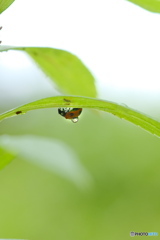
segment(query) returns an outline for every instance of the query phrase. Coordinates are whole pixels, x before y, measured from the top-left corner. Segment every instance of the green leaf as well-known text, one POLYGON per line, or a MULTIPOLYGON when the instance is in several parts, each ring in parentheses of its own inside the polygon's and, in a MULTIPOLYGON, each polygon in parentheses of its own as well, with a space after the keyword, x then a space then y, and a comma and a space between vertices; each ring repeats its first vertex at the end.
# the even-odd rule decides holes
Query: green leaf
POLYGON ((0 148, 0 169, 4 168, 7 164, 8 165, 14 158, 16 156, 12 153, 6 150, 1 147, 0 148))
POLYGON ((160 13, 160 1, 158 0, 127 0, 129 1, 135 4, 136 4, 141 7, 152 12, 160 13))
POLYGON ((92 97, 96 97, 96 90, 94 80, 94 78, 90 72, 81 61, 78 57, 66 51, 57 49, 50 48, 30 47, 17 47, 19 48, 12 47, 1 46, 0 51, 13 50, 20 50, 24 51, 30 55, 44 72, 53 80, 62 91, 68 94, 75 95, 79 95, 92 97))
POLYGON ((132 123, 141 127, 151 133, 156 135, 160 137, 160 122, 157 121, 149 117, 144 114, 140 113, 135 110, 120 105, 115 103, 103 100, 99 100, 97 99, 84 97, 68 96, 56 96, 58 97, 53 97, 47 98, 32 102, 14 109, 0 115, 0 120, 1 120, 14 116, 23 114, 31 110, 46 108, 61 107, 67 107, 86 108, 90 108, 99 110, 111 113, 116 116, 123 119, 127 120, 132 123))
POLYGON ((0 13, 1 13, 7 9, 14 1, 15 0, 0 0, 0 13))
POLYGON ((74 151, 65 144, 59 141, 48 138, 37 136, 30 135, 18 136, 9 136, 5 135, 0 137, 0 145, 9 151, 13 151, 17 153, 17 155, 22 157, 24 159, 31 162, 41 166, 41 167, 45 168, 50 171, 55 172, 60 175, 71 180, 76 184, 83 187, 89 185, 91 178, 89 174, 79 161, 77 156, 74 151))

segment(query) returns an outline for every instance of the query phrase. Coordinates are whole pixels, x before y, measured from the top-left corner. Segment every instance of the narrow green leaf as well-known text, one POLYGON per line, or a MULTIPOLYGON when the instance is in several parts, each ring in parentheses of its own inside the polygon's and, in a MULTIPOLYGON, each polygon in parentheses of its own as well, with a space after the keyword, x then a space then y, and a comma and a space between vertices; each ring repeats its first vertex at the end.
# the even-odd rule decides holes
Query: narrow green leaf
POLYGON ((160 0, 127 0, 143 8, 152 12, 160 13, 160 0))
POLYGON ((46 138, 38 136, 29 135, 19 136, 11 136, 5 135, 0 137, 0 145, 9 151, 16 151, 17 155, 21 156, 24 159, 28 161, 36 164, 48 170, 58 174, 72 181, 79 186, 83 187, 89 185, 91 178, 89 174, 79 161, 79 160, 75 152, 62 142, 50 138, 46 138))
POLYGON ((0 0, 0 13, 1 13, 7 9, 14 1, 15 0, 0 0))
POLYGON ((0 148, 0 169, 4 168, 6 165, 7 165, 14 159, 15 155, 11 153, 11 152, 6 150, 1 147, 0 148))
POLYGON ((96 97, 96 90, 94 81, 94 78, 90 72, 81 61, 78 57, 66 51, 57 49, 50 48, 30 47, 17 47, 19 48, 12 47, 1 46, 0 51, 13 50, 20 50, 24 51, 30 55, 39 66, 57 85, 62 91, 68 94, 75 95, 80 95, 92 97, 96 97))
POLYGON ((19 107, 7 112, 0 115, 0 120, 1 120, 14 116, 23 114, 31 110, 46 108, 61 107, 68 107, 87 108, 91 108, 111 113, 116 116, 124 119, 127 120, 132 123, 141 127, 151 133, 156 135, 160 137, 160 122, 157 121, 145 115, 127 107, 122 106, 112 102, 102 100, 98 100, 93 98, 82 97, 70 96, 58 96, 56 97, 52 97, 43 99, 33 102, 27 104, 19 107))

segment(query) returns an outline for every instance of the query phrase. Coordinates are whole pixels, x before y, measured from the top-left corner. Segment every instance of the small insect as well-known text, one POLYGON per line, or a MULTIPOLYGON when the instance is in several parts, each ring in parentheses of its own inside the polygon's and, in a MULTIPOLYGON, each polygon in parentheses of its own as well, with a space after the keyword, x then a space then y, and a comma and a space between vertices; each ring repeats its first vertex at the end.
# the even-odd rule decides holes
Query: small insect
POLYGON ((69 119, 74 123, 78 122, 78 117, 81 113, 82 112, 82 108, 58 108, 58 112, 59 114, 67 119, 69 119))

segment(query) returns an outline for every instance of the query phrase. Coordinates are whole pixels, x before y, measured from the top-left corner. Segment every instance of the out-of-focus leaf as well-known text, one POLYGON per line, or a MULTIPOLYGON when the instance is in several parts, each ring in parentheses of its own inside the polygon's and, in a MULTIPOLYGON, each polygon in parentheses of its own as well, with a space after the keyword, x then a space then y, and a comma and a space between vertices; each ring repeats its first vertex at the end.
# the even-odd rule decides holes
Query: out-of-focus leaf
POLYGON ((21 50, 29 54, 39 66, 57 85, 62 91, 68 94, 75 95, 79 95, 92 97, 96 97, 95 81, 93 76, 78 57, 66 51, 57 49, 50 48, 30 47, 13 47, 1 46, 0 51, 13 50, 21 50))
POLYGON ((14 159, 15 155, 9 151, 4 149, 1 147, 0 148, 0 169, 4 168, 6 165, 7 165, 14 159))
POLYGON ((0 13, 1 13, 7 9, 14 1, 15 0, 0 0, 0 13))
POLYGON ((143 8, 152 12, 160 13, 160 1, 158 0, 127 0, 129 1, 136 4, 137 5, 143 8))
POLYGON ((26 160, 39 165, 45 168, 71 180, 78 185, 83 187, 88 185, 91 179, 89 174, 81 164, 79 161, 77 156, 72 149, 71 149, 65 144, 59 141, 47 138, 38 137, 30 135, 22 136, 9 136, 5 135, 0 137, 0 146, 1 146, 10 151, 16 151, 18 156, 19 155, 26 160))
POLYGON ((160 122, 157 121, 147 116, 146 115, 124 106, 119 105, 119 104, 103 100, 99 100, 97 99, 84 97, 66 96, 58 96, 56 97, 52 97, 43 99, 33 102, 27 104, 14 109, 0 115, 0 120, 14 116, 23 114, 31 110, 46 108, 61 107, 66 107, 87 108, 91 108, 107 112, 112 114, 118 117, 126 120, 136 125, 141 127, 151 133, 159 137, 160 137, 160 122))

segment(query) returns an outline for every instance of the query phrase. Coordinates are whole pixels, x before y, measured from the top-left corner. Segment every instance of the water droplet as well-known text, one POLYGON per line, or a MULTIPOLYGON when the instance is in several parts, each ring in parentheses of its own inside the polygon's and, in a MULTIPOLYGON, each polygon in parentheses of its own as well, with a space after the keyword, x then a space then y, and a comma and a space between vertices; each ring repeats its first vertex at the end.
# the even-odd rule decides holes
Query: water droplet
POLYGON ((77 123, 79 119, 77 117, 70 120, 74 123, 77 123))

